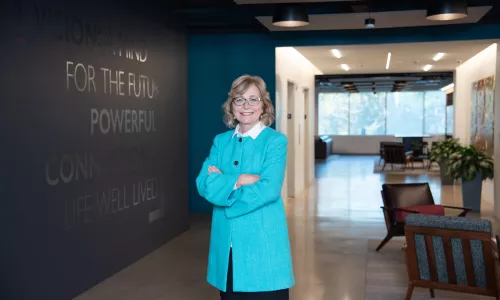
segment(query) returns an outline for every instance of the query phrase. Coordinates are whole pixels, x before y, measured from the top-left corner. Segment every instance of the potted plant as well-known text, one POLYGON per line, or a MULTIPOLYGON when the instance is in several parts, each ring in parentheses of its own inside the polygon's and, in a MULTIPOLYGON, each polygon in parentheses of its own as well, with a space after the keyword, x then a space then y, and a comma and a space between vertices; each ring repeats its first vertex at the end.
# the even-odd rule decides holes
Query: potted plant
POLYGON ((475 212, 480 212, 481 204, 482 181, 486 179, 492 179, 494 175, 494 167, 493 160, 484 153, 473 146, 469 146, 465 147, 462 147, 456 152, 450 156, 447 168, 447 172, 453 179, 461 179, 462 185, 462 189, 463 205, 475 212))
POLYGON ((454 154, 461 147, 457 138, 448 138, 444 140, 434 143, 433 144, 430 154, 430 160, 437 162, 440 168, 440 172, 441 182, 444 185, 449 185, 453 184, 453 178, 449 176, 446 172, 450 156, 454 154))

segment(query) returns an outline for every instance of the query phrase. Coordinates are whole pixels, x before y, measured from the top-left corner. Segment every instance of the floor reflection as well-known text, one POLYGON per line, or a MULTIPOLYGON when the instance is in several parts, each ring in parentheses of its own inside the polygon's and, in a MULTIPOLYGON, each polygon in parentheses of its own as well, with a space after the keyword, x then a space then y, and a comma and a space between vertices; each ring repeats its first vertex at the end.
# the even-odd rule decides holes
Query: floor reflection
MULTIPOLYGON (((381 252, 375 252, 375 248, 385 235, 386 230, 381 211, 382 201, 380 195, 381 185, 386 182, 429 182, 436 203, 461 206, 460 186, 441 186, 438 175, 420 174, 382 174, 373 172, 374 164, 379 159, 375 156, 333 156, 327 161, 317 163, 315 184, 300 197, 287 200, 287 212, 297 285, 291 290, 293 300, 352 300, 403 299, 406 291, 406 271, 402 250, 403 238, 396 238, 387 244, 381 252)), ((192 229, 145 258, 80 296, 78 300, 95 299, 175 299, 218 300, 218 292, 206 284, 205 279, 210 220, 209 216, 194 216, 192 229)), ((436 299, 488 299, 480 297, 436 291, 436 299)), ((482 215, 473 217, 492 218, 492 194, 485 192, 482 215)), ((415 289, 413 300, 429 299, 428 290, 415 289)))

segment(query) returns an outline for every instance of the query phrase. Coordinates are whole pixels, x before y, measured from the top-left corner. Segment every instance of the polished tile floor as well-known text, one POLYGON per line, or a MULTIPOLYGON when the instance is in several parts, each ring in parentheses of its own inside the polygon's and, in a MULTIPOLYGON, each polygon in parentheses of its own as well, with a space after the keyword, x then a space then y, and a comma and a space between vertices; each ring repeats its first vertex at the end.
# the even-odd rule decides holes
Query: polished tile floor
MULTIPOLYGON (((331 156, 327 162, 317 162, 315 184, 300 197, 287 200, 287 211, 297 285, 291 290, 291 300, 353 300, 404 299, 407 281, 401 239, 395 239, 384 247, 381 252, 375 252, 376 247, 386 232, 381 212, 380 187, 385 182, 429 182, 436 202, 451 205, 461 205, 460 186, 441 186, 437 174, 379 174, 373 172, 376 156, 331 156)), ((209 238, 210 217, 194 215, 191 229, 131 266, 79 296, 76 300, 120 299, 163 300, 218 300, 218 292, 205 282, 206 262, 209 238)), ((492 195, 486 187, 483 197, 483 213, 472 217, 492 218, 492 195)), ((436 291, 436 299, 492 299, 436 291)), ((415 289, 413 300, 430 299, 428 290, 415 289)))

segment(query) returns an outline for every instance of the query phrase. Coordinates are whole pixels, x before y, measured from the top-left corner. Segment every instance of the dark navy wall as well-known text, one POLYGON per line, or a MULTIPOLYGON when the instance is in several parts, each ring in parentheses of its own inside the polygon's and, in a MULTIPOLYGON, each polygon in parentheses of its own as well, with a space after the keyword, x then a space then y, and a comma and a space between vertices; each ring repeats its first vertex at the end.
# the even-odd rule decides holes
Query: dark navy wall
POLYGON ((2 2, 0 23, 4 41, 0 57, 3 76, 0 85, 2 92, 2 117, 0 121, 1 190, 0 209, 1 240, 0 245, 0 299, 11 300, 39 299, 62 300, 70 299, 126 267, 188 229, 187 110, 187 35, 184 27, 173 15, 162 12, 160 16, 149 5, 155 1, 121 1, 10 0, 2 2))
POLYGON ((266 82, 272 99, 275 94, 275 47, 288 46, 310 46, 395 43, 448 41, 457 40, 472 40, 500 38, 500 25, 479 25, 473 24, 446 26, 408 28, 364 30, 300 32, 283 32, 249 35, 193 35, 188 38, 188 55, 189 149, 189 168, 190 210, 196 212, 209 212, 212 206, 199 196, 195 184, 195 179, 205 158, 208 154, 213 138, 216 134, 226 130, 222 121, 222 115, 221 106, 224 101, 233 80, 244 73, 261 76, 266 82))
POLYGON ((200 198, 195 185, 195 179, 199 172, 201 165, 209 152, 214 136, 218 133, 228 130, 222 120, 222 105, 226 99, 233 80, 243 74, 260 75, 268 85, 268 89, 273 93, 275 89, 275 58, 273 41, 266 36, 258 35, 232 36, 219 35, 215 36, 193 36, 188 42, 188 81, 191 85, 188 92, 190 104, 188 117, 189 129, 189 163, 190 211, 210 211, 212 205, 200 198))

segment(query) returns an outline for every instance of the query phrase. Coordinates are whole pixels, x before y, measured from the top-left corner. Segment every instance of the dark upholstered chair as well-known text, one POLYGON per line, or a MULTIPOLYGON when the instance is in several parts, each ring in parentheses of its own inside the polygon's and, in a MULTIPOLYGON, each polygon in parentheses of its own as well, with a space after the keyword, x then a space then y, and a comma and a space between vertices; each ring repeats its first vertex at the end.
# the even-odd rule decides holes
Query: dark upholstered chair
POLYGON ((404 217, 408 214, 416 213, 444 215, 444 209, 448 208, 460 210, 458 216, 463 217, 471 210, 467 208, 442 205, 435 204, 428 182, 424 183, 411 183, 389 184, 383 184, 381 193, 383 202, 382 208, 387 229, 387 235, 377 248, 376 251, 378 251, 391 239, 396 236, 404 236, 404 217))
MULTIPOLYGON (((411 158, 411 153, 409 154, 406 153, 403 144, 384 144, 383 152, 383 156, 384 164, 382 170, 385 170, 386 164, 391 164, 391 170, 394 164, 401 165, 404 170, 408 163, 412 163, 411 158)), ((412 167, 413 169, 413 164, 412 167)))
POLYGON ((405 221, 406 243, 405 252, 408 275, 409 279, 406 300, 410 300, 414 287, 429 288, 431 296, 434 299, 434 289, 439 289, 471 294, 490 296, 500 300, 500 295, 498 267, 498 252, 497 245, 492 233, 492 223, 488 220, 472 220, 465 218, 446 216, 438 216, 418 214, 409 214, 405 221))
POLYGON ((324 136, 316 136, 315 139, 315 159, 327 159, 330 154, 332 154, 333 140, 330 136, 322 135, 324 136))
POLYGON ((385 155, 384 150, 386 145, 402 145, 402 143, 401 142, 391 141, 381 141, 380 144, 379 155, 380 153, 380 159, 378 164, 380 165, 380 164, 384 159, 385 155))

